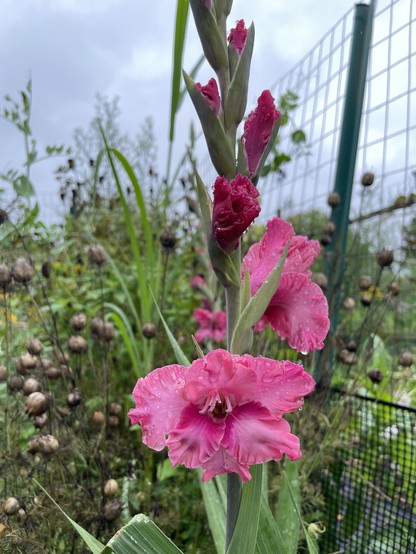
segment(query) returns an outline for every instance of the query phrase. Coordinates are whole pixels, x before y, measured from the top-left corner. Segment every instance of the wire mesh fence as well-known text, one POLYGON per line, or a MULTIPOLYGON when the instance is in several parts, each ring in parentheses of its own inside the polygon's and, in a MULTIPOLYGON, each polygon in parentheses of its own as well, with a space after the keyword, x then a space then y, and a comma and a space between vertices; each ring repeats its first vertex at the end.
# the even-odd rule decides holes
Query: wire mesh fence
POLYGON ((416 554, 416 409, 358 395, 348 397, 339 391, 333 390, 332 401, 342 402, 349 422, 343 434, 346 446, 341 450, 331 466, 322 472, 323 491, 327 501, 326 528, 321 549, 324 554, 333 552, 371 554, 416 554))
MULTIPOLYGON (((361 222, 363 216, 388 208, 384 213, 373 214, 381 242, 397 247, 399 239, 398 228, 408 216, 409 208, 415 201, 416 133, 416 4, 413 0, 378 1, 373 22, 373 32, 366 83, 366 87, 354 181, 360 187, 363 172, 375 173, 374 186, 365 190, 365 202, 358 193, 353 196, 351 219, 361 222)), ((279 210, 286 216, 315 209, 329 213, 326 199, 334 184, 352 36, 354 10, 350 9, 337 23, 295 67, 271 86, 277 99, 289 89, 299 96, 297 107, 292 114, 290 124, 281 130, 281 148, 283 152, 294 152, 290 134, 301 128, 307 136, 307 146, 284 168, 285 176, 271 175, 263 187, 264 206, 263 217, 268 218, 279 210)))

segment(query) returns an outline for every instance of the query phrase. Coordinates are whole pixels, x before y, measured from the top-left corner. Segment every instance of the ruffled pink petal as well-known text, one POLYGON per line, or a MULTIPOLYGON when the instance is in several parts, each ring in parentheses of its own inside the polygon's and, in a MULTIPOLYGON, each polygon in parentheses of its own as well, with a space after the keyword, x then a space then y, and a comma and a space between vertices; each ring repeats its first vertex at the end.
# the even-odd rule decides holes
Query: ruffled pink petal
POLYGON ((240 464, 248 466, 273 460, 280 460, 285 453, 292 459, 298 459, 301 455, 298 437, 290 433, 290 426, 285 420, 273 417, 267 408, 256 402, 251 402, 242 406, 236 407, 226 419, 226 430, 221 444, 231 456, 235 457, 240 464))
POLYGON ((266 279, 277 264, 284 249, 287 243, 294 235, 294 231, 291 224, 279 218, 273 218, 267 224, 265 233, 259 243, 252 245, 244 258, 242 266, 242 275, 248 268, 250 275, 250 280, 252 292, 256 292, 257 290, 266 279))
POLYGON ((267 408, 274 417, 279 417, 288 412, 292 412, 300 408, 303 404, 303 397, 309 394, 315 388, 315 383, 312 377, 305 371, 301 365, 288 361, 281 362, 262 357, 253 358, 253 360, 258 378, 255 397, 261 404, 267 408))
POLYGON ((268 322, 272 328, 283 340, 287 338, 290 346, 301 352, 306 352, 323 348, 323 341, 327 334, 329 328, 328 309, 327 301, 320 287, 301 274, 283 273, 278 288, 263 316, 268 322))
POLYGON ((247 38, 248 31, 245 27, 244 19, 237 21, 235 28, 231 29, 230 34, 229 32, 228 38, 229 44, 233 46, 240 55, 245 46, 247 38))
POLYGON ((225 429, 225 420, 216 422, 208 415, 199 413, 198 409, 193 405, 187 405, 181 413, 179 420, 175 428, 170 431, 168 439, 166 443, 169 448, 169 457, 173 465, 182 464, 189 468, 194 468, 201 467, 206 461, 210 459, 219 448, 225 429))
POLYGON ((308 277, 311 275, 310 267, 312 266, 320 251, 320 246, 318 241, 314 240, 310 240, 304 236, 295 236, 291 239, 290 246, 284 268, 284 272, 297 273, 301 273, 308 277))
POLYGON ((207 339, 211 339, 217 342, 221 342, 226 333, 226 315, 224 311, 217 311, 213 312, 202 308, 194 309, 194 318, 200 326, 196 332, 195 337, 198 342, 202 342, 207 339))
POLYGON ((217 349, 208 353, 204 358, 196 360, 192 363, 187 372, 184 394, 189 401, 202 408, 208 396, 212 393, 216 391, 222 394, 224 398, 227 397, 233 406, 251 399, 257 379, 256 374, 247 361, 238 356, 233 356, 226 351, 221 349, 217 349))
POLYGON ((220 447, 209 460, 206 461, 203 465, 204 472, 202 477, 202 481, 206 482, 215 476, 220 474, 235 473, 239 475, 244 483, 251 479, 251 475, 248 466, 240 463, 233 457, 222 447, 220 447))
POLYGON ((165 435, 177 424, 181 412, 187 404, 181 393, 183 388, 185 375, 187 368, 174 364, 153 371, 144 378, 138 380, 133 391, 133 396, 136 402, 136 407, 130 410, 128 414, 132 424, 140 423, 142 430, 142 439, 144 443, 155 450, 162 450, 166 443, 165 435))

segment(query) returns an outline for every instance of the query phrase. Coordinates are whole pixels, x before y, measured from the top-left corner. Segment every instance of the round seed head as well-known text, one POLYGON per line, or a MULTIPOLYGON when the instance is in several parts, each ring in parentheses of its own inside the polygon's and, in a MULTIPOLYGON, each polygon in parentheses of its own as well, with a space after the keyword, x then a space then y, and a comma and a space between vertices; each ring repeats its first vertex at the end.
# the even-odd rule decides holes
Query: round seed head
POLYGON ((327 221, 324 226, 324 233, 328 235, 333 235, 336 229, 335 223, 334 223, 331 221, 327 221))
POLYGON ((68 343, 69 350, 73 353, 78 354, 85 353, 88 349, 88 345, 86 340, 82 336, 78 335, 74 335, 69 338, 68 343))
POLYGON ((44 348, 43 344, 40 340, 36 338, 32 338, 27 344, 26 348, 27 348, 28 352, 34 356, 38 356, 42 353, 44 348))
POLYGON ((366 275, 362 275, 359 279, 359 288, 364 291, 368 290, 372 284, 372 279, 370 276, 366 275))
POLYGON ((400 287, 398 283, 396 282, 392 282, 388 287, 388 289, 392 296, 398 296, 400 293, 400 287))
POLYGON ((117 427, 119 424, 119 419, 117 416, 111 415, 108 418, 108 425, 111 427, 117 427))
POLYGON ((324 273, 319 272, 317 273, 313 273, 312 276, 312 281, 318 285, 323 291, 327 290, 328 283, 328 279, 324 273))
POLYGON ((362 177, 361 182, 361 183, 364 187, 368 187, 372 185, 374 181, 374 173, 370 172, 365 172, 362 177))
POLYGON ((393 251, 385 249, 384 249, 377 253, 377 262, 380 267, 388 267, 393 263, 394 257, 393 251))
POLYGON ((109 522, 114 521, 121 515, 122 511, 122 503, 118 500, 114 499, 106 502, 103 509, 103 516, 105 520, 109 522))
POLYGON ((339 205, 341 201, 340 196, 337 192, 331 192, 328 197, 328 205, 333 208, 338 206, 339 205))
POLYGON ((107 496, 114 496, 118 491, 118 484, 116 480, 114 479, 110 479, 105 482, 104 489, 104 494, 107 496))
POLYGON ((29 260, 23 257, 16 258, 16 260, 12 268, 12 274, 16 282, 23 283, 28 283, 32 278, 34 274, 34 269, 32 265, 29 260))
POLYGON ((354 299, 350 297, 348 297, 344 299, 343 306, 346 310, 352 310, 354 309, 356 304, 354 299))
POLYGON ((74 407, 78 406, 81 402, 82 398, 80 393, 76 388, 72 393, 68 394, 67 399, 67 403, 69 407, 74 407))
POLYGON ((70 322, 71 326, 76 330, 81 330, 85 328, 87 321, 87 316, 84 314, 79 312, 75 314, 71 318, 70 322))
POLYGON ((164 250, 164 251, 168 253, 173 251, 176 245, 177 241, 177 239, 175 231, 171 228, 165 228, 161 235, 160 236, 160 242, 164 250))
POLYGON ((44 393, 40 392, 31 392, 26 399, 25 406, 25 410, 27 414, 33 416, 37 416, 43 414, 47 410, 49 403, 49 399, 44 393))
POLYGON ((411 367, 414 362, 414 357, 411 351, 407 350, 405 350, 400 353, 399 358, 399 364, 403 367, 411 367))
POLYGON ((103 265, 106 261, 106 254, 104 248, 99 244, 95 244, 89 246, 87 254, 89 263, 99 267, 103 265))
POLYGON ((5 501, 3 505, 3 510, 7 516, 16 515, 21 507, 21 505, 19 501, 16 497, 10 497, 5 500, 5 501))
POLYGON ((375 383, 379 383, 383 380, 384 376, 382 372, 379 368, 374 368, 370 370, 369 370, 367 374, 367 375, 372 382, 375 383))
POLYGON ((114 415, 116 416, 121 414, 122 412, 122 408, 121 404, 114 402, 110 403, 110 404, 108 408, 108 411, 110 415, 114 415))
POLYGON ((41 390, 41 385, 37 379, 33 378, 30 378, 26 379, 23 385, 23 395, 28 396, 32 393, 37 392, 41 390))
POLYGON ((35 416, 33 422, 35 427, 41 429, 39 428, 43 428, 47 423, 49 419, 48 413, 46 412, 44 412, 44 413, 38 416, 35 416))
POLYGON ((105 420, 105 416, 103 412, 99 411, 95 411, 92 416, 91 420, 92 424, 96 426, 100 426, 104 424, 105 420))
POLYGON ((10 269, 5 263, 1 263, 0 266, 0 287, 5 288, 11 282, 12 278, 12 273, 10 269))
POLYGON ((24 380, 22 376, 17 374, 14 374, 9 378, 8 385, 9 390, 12 392, 20 391, 23 388, 24 380))
POLYGON ((328 234, 323 234, 320 239, 320 243, 322 246, 326 246, 330 244, 331 240, 331 236, 328 234))
MULTIPOLYGON (((24 370, 30 370, 34 368, 35 368, 37 361, 37 357, 27 352, 19 357, 20 365, 23 369, 24 370)), ((16 367, 17 369, 17 365, 16 363, 16 367)))
POLYGON ((0 365, 0 382, 3 382, 7 380, 8 372, 6 366, 2 365, 0 365))
POLYGON ((45 373, 48 378, 53 380, 58 378, 61 377, 62 373, 61 369, 53 366, 51 366, 46 369, 45 373))
POLYGON ((151 323, 147 323, 143 325, 142 333, 144 337, 150 340, 156 336, 157 329, 155 324, 151 323))

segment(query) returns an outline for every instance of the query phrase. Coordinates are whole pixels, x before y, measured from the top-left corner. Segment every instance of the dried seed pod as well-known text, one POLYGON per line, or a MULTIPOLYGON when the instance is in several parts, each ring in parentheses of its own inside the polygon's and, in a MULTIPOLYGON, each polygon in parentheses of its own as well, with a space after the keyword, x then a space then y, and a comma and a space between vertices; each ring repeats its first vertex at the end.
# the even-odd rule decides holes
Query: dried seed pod
POLYGON ((109 479, 105 482, 104 487, 104 494, 107 496, 114 496, 118 491, 118 484, 116 480, 114 479, 109 479))
POLYGON ((177 239, 175 231, 171 228, 165 228, 161 234, 160 237, 160 242, 162 246, 164 251, 168 253, 173 251, 176 245, 177 241, 177 239))
POLYGON ((44 413, 38 416, 35 416, 33 422, 35 427, 41 429, 39 428, 43 428, 47 423, 49 419, 48 413, 46 412, 44 412, 44 413))
POLYGON ((95 265, 99 267, 103 265, 106 261, 106 254, 104 248, 99 244, 95 244, 89 246, 87 254, 89 263, 92 265, 95 265))
POLYGON ((361 182, 361 183, 364 187, 368 187, 372 185, 374 181, 374 173, 370 172, 365 172, 362 177, 361 182))
POLYGON ((414 362, 414 358, 412 352, 408 350, 403 350, 400 354, 398 359, 399 363, 402 367, 411 367, 414 362))
POLYGON ((77 354, 85 353, 88 349, 88 344, 86 340, 82 336, 78 335, 72 335, 68 340, 68 346, 71 352, 77 354))
POLYGON ((122 412, 122 408, 121 404, 114 402, 110 403, 110 404, 108 408, 108 411, 110 415, 114 415, 116 416, 121 414, 122 412))
POLYGON ((142 333, 144 337, 150 340, 156 336, 157 329, 155 324, 151 323, 147 323, 143 325, 142 333))
POLYGON ((4 209, 0 209, 0 226, 4 224, 8 219, 8 215, 6 211, 4 209))
POLYGON ((357 345, 356 341, 352 340, 350 340, 346 345, 347 350, 350 352, 356 352, 357 350, 357 345))
POLYGON ((3 382, 7 380, 8 372, 6 366, 2 365, 0 365, 0 382, 3 382))
POLYGON ((10 269, 5 263, 1 263, 0 266, 0 286, 1 288, 5 288, 11 282, 12 278, 12 273, 10 269))
POLYGON ((104 321, 104 324, 102 328, 102 337, 101 337, 104 341, 109 342, 114 339, 115 335, 115 329, 113 325, 110 322, 104 321))
POLYGON ((398 296, 400 293, 400 287, 398 283, 396 282, 392 282, 388 287, 388 291, 390 292, 392 296, 398 296))
POLYGON ((318 285, 323 291, 327 290, 328 283, 328 279, 324 273, 319 272, 317 273, 313 273, 312 276, 312 281, 318 285))
POLYGON ((326 246, 330 244, 331 240, 331 236, 328 234, 323 234, 320 239, 320 243, 322 246, 326 246))
POLYGON ((81 330, 85 328, 87 321, 87 317, 85 314, 78 312, 71 317, 70 322, 71 326, 76 330, 81 330))
POLYGON ((80 393, 76 388, 72 393, 68 394, 68 395, 66 400, 69 407, 74 407, 78 406, 81 402, 82 398, 80 393))
POLYGON ((366 275, 362 275, 359 279, 359 288, 364 291, 369 289, 372 284, 372 279, 370 276, 366 275))
POLYGON ((58 378, 61 377, 62 373, 61 369, 51 366, 46 369, 45 373, 48 378, 53 380, 58 378))
POLYGON ((107 422, 110 427, 117 427, 119 424, 119 419, 117 416, 111 415, 108 418, 107 422))
POLYGON ((369 370, 367 374, 367 375, 372 382, 375 383, 379 383, 383 380, 384 376, 382 372, 379 368, 374 368, 370 370, 369 370))
POLYGON ((16 282, 23 283, 28 283, 32 278, 34 274, 34 269, 32 265, 29 260, 23 257, 16 258, 16 260, 12 268, 12 275, 16 282))
POLYGON ((324 226, 324 233, 328 235, 333 235, 336 229, 335 223, 331 221, 327 221, 324 226))
POLYGON ((49 279, 51 275, 51 265, 49 261, 47 261, 43 263, 41 269, 42 276, 46 278, 47 279, 49 279))
POLYGON ((59 352, 58 355, 58 360, 59 364, 64 365, 69 365, 70 359, 68 354, 61 352, 59 352))
POLYGON ((43 344, 39 339, 35 338, 33 338, 28 342, 26 347, 29 353, 34 356, 38 356, 42 353, 44 348, 43 344))
POLYGON ((388 267, 392 264, 394 260, 394 256, 393 251, 385 249, 384 249, 377 253, 377 262, 380 267, 388 267))
POLYGON ((32 392, 27 398, 25 404, 25 409, 28 415, 36 416, 40 415, 46 411, 48 407, 49 403, 49 399, 44 393, 40 392, 32 392))
POLYGON ((3 505, 3 510, 7 516, 15 515, 18 512, 21 507, 21 505, 19 501, 16 497, 10 497, 5 500, 5 501, 3 505))
POLYGON ((41 390, 41 385, 37 379, 33 378, 30 378, 26 379, 23 385, 23 395, 28 396, 32 393, 37 392, 41 390))
POLYGON ((12 392, 20 391, 23 388, 24 380, 22 376, 17 374, 14 374, 9 378, 8 385, 9 390, 12 392))
POLYGON ((328 205, 333 208, 338 206, 339 205, 341 201, 340 196, 337 192, 331 192, 328 197, 327 202, 328 200, 328 205))
POLYGON ((363 294, 360 298, 361 304, 365 307, 367 307, 371 305, 372 300, 372 296, 367 294, 363 294))
POLYGON ((91 423, 96 426, 100 426, 104 424, 105 420, 105 416, 103 412, 99 411, 95 411, 92 416, 91 419, 91 423))
POLYGON ((340 350, 338 354, 338 358, 341 362, 346 364, 347 365, 352 365, 356 364, 358 361, 358 359, 354 352, 350 352, 345 348, 344 348, 340 350))
POLYGON ((121 515, 122 511, 122 503, 118 500, 114 499, 106 502, 103 509, 103 516, 105 520, 109 522, 114 521, 121 515))
POLYGON ((21 367, 22 367, 27 370, 29 370, 35 368, 37 360, 37 357, 27 352, 19 357, 21 367))
POLYGON ((53 364, 52 360, 45 358, 44 359, 40 359, 37 364, 38 368, 45 371, 49 368, 53 366, 53 364))
POLYGON ((37 434, 35 434, 29 439, 28 444, 28 452, 31 454, 35 454, 39 452, 40 452, 41 435, 37 434))
POLYGON ((354 309, 356 304, 354 299, 350 297, 348 297, 344 299, 343 306, 346 310, 352 310, 354 309))
POLYGON ((59 442, 57 438, 54 436, 49 434, 41 437, 40 446, 40 452, 44 453, 45 454, 52 454, 56 452, 59 448, 59 442))

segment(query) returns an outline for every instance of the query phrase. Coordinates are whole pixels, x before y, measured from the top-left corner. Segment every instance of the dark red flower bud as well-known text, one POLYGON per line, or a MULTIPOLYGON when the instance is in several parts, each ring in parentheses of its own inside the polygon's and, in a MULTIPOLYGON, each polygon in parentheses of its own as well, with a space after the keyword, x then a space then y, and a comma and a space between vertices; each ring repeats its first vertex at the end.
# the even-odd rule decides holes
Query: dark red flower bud
POLYGON ((239 239, 259 214, 261 209, 258 200, 259 192, 249 179, 241 174, 237 174, 235 178, 229 183, 224 177, 217 177, 214 186, 214 194, 212 228, 212 232, 215 239, 221 248, 227 253, 231 253, 238 247, 239 239))
POLYGON ((217 84, 215 79, 212 77, 204 87, 200 83, 196 83, 195 86, 203 95, 213 112, 217 115, 219 114, 221 107, 221 103, 217 84))
POLYGON ((269 90, 263 91, 258 99, 257 107, 249 115, 244 126, 244 132, 242 136, 242 140, 247 158, 248 165, 250 176, 255 173, 261 159, 263 153, 270 139, 275 123, 280 117, 280 112, 275 108, 274 99, 269 90))
POLYGON ((247 40, 248 31, 245 27, 244 19, 240 19, 242 20, 237 21, 235 28, 231 30, 228 36, 229 45, 233 45, 236 50, 240 55, 244 48, 247 40))

